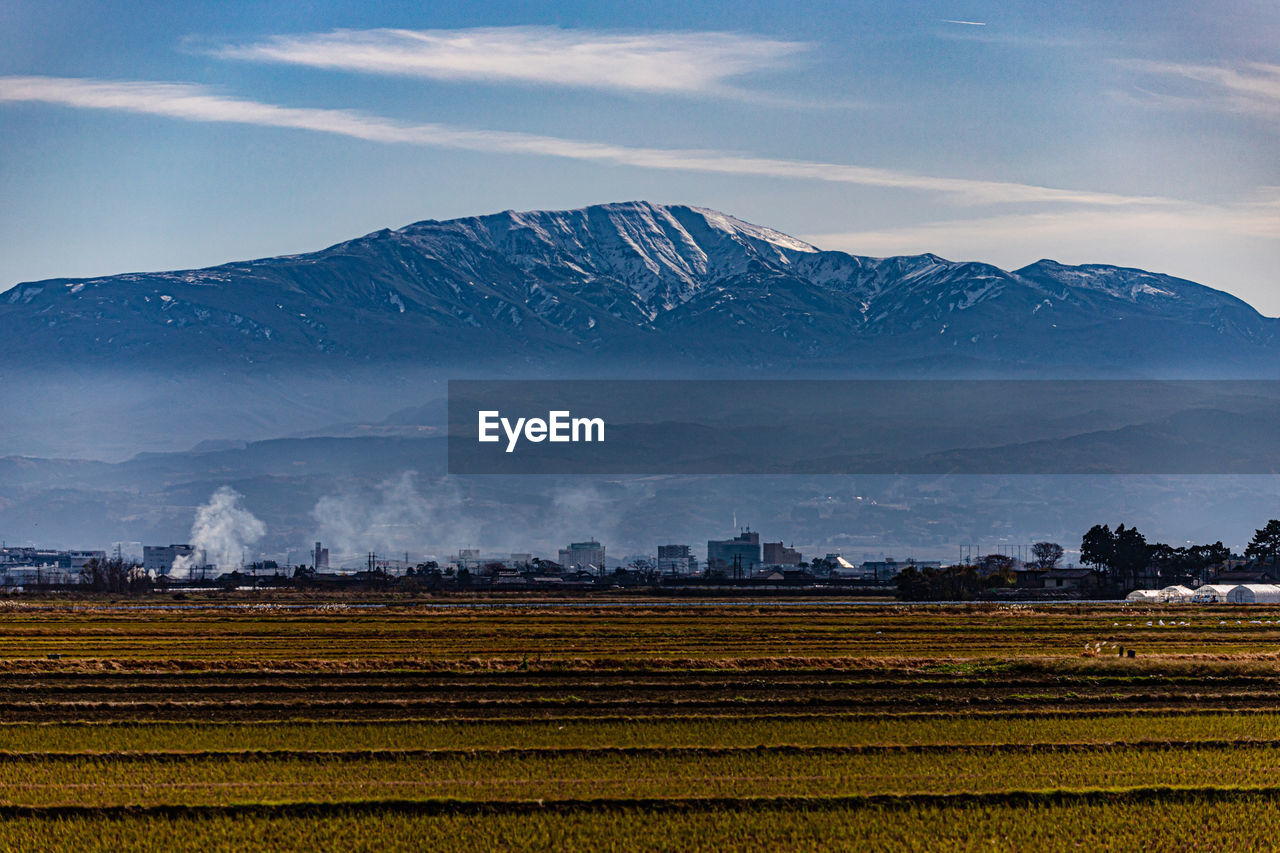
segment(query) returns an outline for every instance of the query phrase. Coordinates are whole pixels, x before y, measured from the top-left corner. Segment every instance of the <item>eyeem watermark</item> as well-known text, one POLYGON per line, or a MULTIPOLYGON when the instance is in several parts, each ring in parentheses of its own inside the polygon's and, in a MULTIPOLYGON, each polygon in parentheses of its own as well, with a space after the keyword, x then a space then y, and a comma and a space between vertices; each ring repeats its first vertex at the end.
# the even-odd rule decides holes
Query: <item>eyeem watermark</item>
POLYGON ((499 428, 507 440, 506 453, 512 453, 521 439, 534 443, 546 441, 558 443, 605 442, 605 424, 602 418, 573 417, 569 410, 550 410, 545 418, 517 418, 513 423, 510 418, 502 417, 500 410, 483 410, 478 412, 478 442, 495 443, 502 441, 499 428))
POLYGON ((1021 475, 1212 474, 1280 475, 1280 380, 608 380, 450 380, 448 388, 448 469, 451 474, 642 475, 691 474, 1021 475))

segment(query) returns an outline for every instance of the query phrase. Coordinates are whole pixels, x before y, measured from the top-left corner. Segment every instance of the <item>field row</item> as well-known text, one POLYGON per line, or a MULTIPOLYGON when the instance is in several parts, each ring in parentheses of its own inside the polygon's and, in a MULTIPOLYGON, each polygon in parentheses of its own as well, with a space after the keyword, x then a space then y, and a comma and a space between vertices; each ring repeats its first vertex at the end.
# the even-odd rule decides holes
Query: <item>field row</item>
POLYGON ((0 806, 234 805, 261 802, 332 802, 380 800, 541 801, 655 798, 810 797, 814 796, 997 794, 1010 791, 1115 790, 1168 786, 1178 788, 1268 788, 1280 767, 1280 750, 1271 747, 1213 745, 1201 747, 1077 750, 1033 752, 955 750, 857 753, 812 751, 622 752, 411 754, 388 757, 334 754, 308 757, 198 756, 149 760, 145 757, 93 756, 0 760, 0 806))
POLYGON ((0 724, 0 753, 48 752, 300 750, 396 750, 602 747, 909 746, 946 746, 1004 744, 1194 743, 1251 740, 1266 742, 1280 739, 1280 713, 1194 714, 1124 714, 1040 716, 933 715, 925 717, 763 716, 626 718, 564 717, 549 719, 505 720, 487 719, 361 722, 295 722, 245 723, 0 724))
POLYGON ((1214 711, 1226 713, 1280 713, 1280 694, 1240 691, 1202 696, 1174 691, 1133 695, 1072 693, 1018 694, 1006 697, 961 697, 953 699, 931 696, 825 700, 806 698, 775 700, 746 696, 727 696, 716 700, 676 697, 586 699, 577 697, 524 700, 454 701, 429 698, 384 699, 375 697, 344 697, 340 700, 293 698, 281 701, 188 699, 171 701, 55 702, 0 703, 0 715, 9 722, 51 723, 66 722, 203 722, 378 721, 404 719, 508 720, 513 719, 548 720, 592 716, 663 720, 672 716, 723 719, 738 717, 790 718, 799 716, 919 718, 962 715, 1009 717, 1094 716, 1123 710, 1136 715, 1214 711))
POLYGON ((209 812, 199 810, 63 815, 53 818, 33 814, 0 820, 0 851, 145 849, 227 851, 250 849, 439 850, 518 850, 621 849, 648 851, 669 851, 675 838, 683 851, 718 853, 726 849, 785 849, 798 851, 920 849, 943 852, 982 850, 1196 851, 1258 849, 1262 840, 1280 835, 1280 813, 1273 795, 1232 794, 1069 798, 1032 803, 970 802, 856 807, 836 803, 732 805, 711 804, 655 811, 641 806, 566 811, 550 809, 485 814, 418 812, 411 808, 349 805, 310 810, 268 808, 209 812))
POLYGON ((491 661, 500 666, 596 663, 606 666, 664 666, 688 660, 723 666, 735 661, 914 658, 921 659, 1103 655, 1118 656, 1119 647, 1137 648, 1141 655, 1244 655, 1273 653, 1280 640, 1280 611, 1231 608, 1125 608, 1090 605, 1050 608, 974 608, 955 613, 936 608, 896 606, 841 607, 816 605, 808 607, 701 607, 685 609, 589 608, 578 610, 455 610, 401 606, 378 611, 304 612, 254 610, 105 612, 89 607, 40 611, 8 610, 0 622, 0 644, 7 664, 37 661, 58 654, 66 664, 111 660, 116 665, 199 662, 207 666, 331 666, 357 660, 442 666, 491 661))
POLYGON ((452 610, 429 608, 121 612, 67 607, 38 613, 0 608, 0 849, 311 847, 315 849, 607 849, 621 839, 635 849, 784 849, 1170 848, 1195 849, 1196 832, 1207 833, 1205 849, 1243 848, 1255 832, 1280 830, 1275 807, 1280 756, 1280 622, 1275 613, 1235 623, 1229 611, 1102 607, 815 607, 587 608, 572 611, 452 610))
POLYGON ((1045 666, 1040 662, 1020 660, 1015 663, 975 662, 972 671, 949 671, 900 661, 897 668, 876 670, 737 667, 732 669, 690 668, 642 671, 553 669, 526 666, 517 670, 424 672, 410 669, 346 668, 339 672, 190 670, 173 672, 162 669, 107 672, 83 671, 74 666, 56 667, 56 671, 4 673, 0 691, 36 691, 60 693, 128 691, 133 694, 195 689, 207 692, 264 692, 398 690, 534 691, 564 689, 607 691, 622 689, 784 689, 837 690, 968 686, 1023 687, 1070 684, 1105 685, 1182 684, 1192 686, 1274 686, 1280 683, 1274 673, 1232 671, 1234 667, 1215 668, 1210 660, 1195 672, 1158 672, 1124 663, 1053 660, 1054 667, 1045 666))

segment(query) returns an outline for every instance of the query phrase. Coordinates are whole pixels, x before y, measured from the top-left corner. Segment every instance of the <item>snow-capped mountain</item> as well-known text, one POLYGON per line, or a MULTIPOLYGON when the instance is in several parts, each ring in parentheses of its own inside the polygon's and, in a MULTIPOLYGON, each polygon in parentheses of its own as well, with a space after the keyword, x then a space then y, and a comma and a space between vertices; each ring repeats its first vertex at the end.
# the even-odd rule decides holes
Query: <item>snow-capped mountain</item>
POLYGON ((933 255, 873 259, 820 249, 781 233, 699 207, 630 202, 559 212, 505 213, 383 230, 317 252, 192 270, 25 283, 0 296, 0 333, 7 342, 4 369, 40 365, 276 366, 398 362, 447 367, 501 360, 562 362, 581 370, 616 359, 640 371, 648 364, 735 365, 782 371, 814 365, 832 369, 894 364, 977 365, 988 371, 1041 368, 1149 373, 1266 372, 1276 356, 1280 324, 1223 292, 1165 275, 1101 265, 1072 267, 1045 260, 1011 273, 986 264, 949 261, 933 255))

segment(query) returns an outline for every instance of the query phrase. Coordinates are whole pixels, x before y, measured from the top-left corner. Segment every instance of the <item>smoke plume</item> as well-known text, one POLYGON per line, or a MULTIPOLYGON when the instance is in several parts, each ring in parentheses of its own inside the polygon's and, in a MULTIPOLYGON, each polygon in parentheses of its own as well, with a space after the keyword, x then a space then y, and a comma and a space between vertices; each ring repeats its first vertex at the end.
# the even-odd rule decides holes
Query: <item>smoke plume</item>
POLYGON ((456 546, 480 540, 476 522, 466 510, 463 496, 449 478, 439 478, 420 488, 416 472, 406 471, 375 486, 320 498, 312 512, 323 540, 332 542, 337 553, 352 555, 374 550, 395 555, 405 551, 420 555, 442 546, 456 546))
POLYGON ((553 558, 566 543, 594 536, 626 553, 628 548, 651 547, 648 529, 664 506, 655 502, 654 487, 649 482, 630 483, 601 479, 590 482, 557 483, 528 479, 421 477, 414 471, 405 471, 378 482, 349 482, 344 489, 321 498, 311 510, 318 537, 331 547, 331 552, 359 565, 369 551, 396 557, 408 551, 412 559, 430 555, 444 559, 461 547, 477 547, 487 554, 528 551, 553 558))
POLYGON ((209 501, 197 510, 190 537, 193 555, 176 559, 171 574, 178 576, 188 574, 193 566, 206 562, 215 566, 221 571, 233 571, 241 567, 244 548, 261 539, 267 530, 264 523, 239 504, 243 496, 229 486, 222 486, 214 492, 209 501))

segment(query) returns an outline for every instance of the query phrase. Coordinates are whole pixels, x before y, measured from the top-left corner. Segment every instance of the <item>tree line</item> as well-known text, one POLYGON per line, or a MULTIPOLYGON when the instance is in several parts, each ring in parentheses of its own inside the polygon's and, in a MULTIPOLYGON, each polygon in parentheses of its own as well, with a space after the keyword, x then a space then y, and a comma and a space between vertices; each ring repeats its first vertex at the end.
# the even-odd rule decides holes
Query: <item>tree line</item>
MULTIPOLYGON (((1002 554, 987 554, 976 562, 940 568, 909 566, 898 574, 895 580, 899 600, 910 601, 957 601, 978 599, 996 589, 1011 587, 1016 584, 1015 561, 1013 557, 1002 554)), ((1055 569, 1064 554, 1063 546, 1050 542, 1038 542, 1033 545, 1031 565, 1043 570, 1055 569)))
MULTIPOLYGON (((1150 543, 1138 529, 1120 524, 1113 530, 1106 525, 1095 525, 1082 538, 1081 561, 1101 572, 1110 585, 1118 589, 1133 589, 1138 585, 1140 576, 1154 571, 1156 582, 1161 586, 1179 584, 1197 586, 1209 581, 1208 570, 1229 560, 1241 558, 1221 542, 1176 547, 1163 543, 1150 543)), ((1256 531, 1245 551, 1243 558, 1256 565, 1274 567, 1280 559, 1280 520, 1272 519, 1256 531)))
MULTIPOLYGON (((1137 587, 1141 579, 1153 575, 1159 586, 1179 584, 1197 586, 1209 581, 1209 570, 1239 556, 1221 542, 1175 546, 1159 542, 1150 542, 1135 526, 1098 524, 1089 529, 1081 539, 1080 562, 1098 571, 1101 576, 1099 592, 1110 595, 1122 594, 1137 587)), ((993 590, 1014 585, 1013 558, 998 554, 988 554, 974 563, 936 569, 908 567, 896 577, 898 598, 909 601, 970 600, 988 596, 993 590)), ((1280 563, 1280 520, 1272 519, 1256 531, 1243 556, 1253 564, 1273 567, 1280 563)), ((1064 553, 1060 544, 1040 541, 1033 546, 1030 565, 1040 569, 1049 569, 1057 566, 1064 553)))

